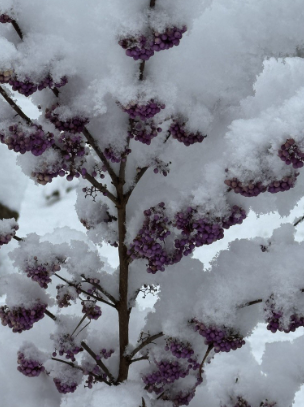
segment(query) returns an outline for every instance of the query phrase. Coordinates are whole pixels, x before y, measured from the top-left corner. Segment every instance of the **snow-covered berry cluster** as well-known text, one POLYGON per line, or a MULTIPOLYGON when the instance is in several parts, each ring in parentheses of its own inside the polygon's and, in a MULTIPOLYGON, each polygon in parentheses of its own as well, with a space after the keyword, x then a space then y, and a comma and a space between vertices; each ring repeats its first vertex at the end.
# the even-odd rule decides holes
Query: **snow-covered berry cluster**
POLYGON ((54 137, 52 133, 45 133, 39 125, 34 124, 26 129, 22 129, 20 126, 16 125, 9 126, 7 134, 0 133, 0 142, 7 145, 8 149, 23 154, 30 151, 33 155, 38 156, 42 155, 47 149, 55 144, 54 137))
POLYGON ((0 318, 3 326, 9 326, 14 333, 20 333, 24 331, 32 328, 34 323, 39 321, 44 317, 44 313, 48 305, 38 302, 37 302, 30 308, 25 308, 24 306, 14 307, 10 309, 7 305, 0 307, 0 318))
POLYGON ((53 358, 57 356, 57 349, 59 354, 61 356, 65 355, 65 359, 69 359, 73 362, 76 360, 74 356, 83 351, 83 348, 75 344, 73 337, 69 334, 62 334, 64 335, 60 335, 56 336, 55 341, 55 345, 56 351, 52 353, 53 358))
POLYGON ((59 262, 48 264, 50 263, 41 264, 38 260, 36 256, 32 259, 35 261, 27 265, 24 271, 27 275, 27 277, 31 278, 32 280, 37 282, 40 286, 40 287, 45 289, 48 288, 48 285, 51 281, 51 276, 55 273, 61 270, 61 268, 59 262))
POLYGON ((295 186, 297 176, 300 174, 296 173, 294 175, 285 177, 281 180, 276 181, 272 181, 268 186, 267 191, 271 193, 275 193, 282 192, 286 191, 295 186))
POLYGON ((153 99, 150 100, 144 104, 139 103, 132 103, 129 105, 125 107, 123 107, 124 112, 128 113, 131 118, 134 119, 138 118, 144 121, 148 119, 152 118, 157 114, 163 109, 165 109, 165 105, 156 101, 153 99))
POLYGON ((44 90, 42 89, 48 88, 52 89, 56 87, 57 88, 59 88, 67 84, 68 82, 68 78, 65 76, 61 78, 59 82, 54 82, 53 78, 52 78, 50 74, 40 81, 37 87, 39 91, 44 90))
POLYGON ((193 349, 191 348, 189 344, 185 344, 176 340, 170 339, 169 339, 166 345, 165 350, 170 351, 175 357, 179 359, 181 358, 185 358, 189 359, 194 353, 193 349))
POLYGON ((194 388, 187 392, 180 392, 174 396, 172 397, 170 397, 170 399, 175 407, 184 406, 184 405, 188 406, 192 399, 194 398, 196 391, 195 391, 197 386, 194 387, 194 388))
POLYGON ((288 333, 293 332, 300 327, 304 327, 304 316, 298 315, 295 313, 289 316, 288 325, 284 319, 284 312, 280 309, 276 309, 274 302, 271 300, 266 300, 266 306, 264 310, 266 315, 267 330, 272 331, 270 332, 275 333, 278 331, 288 333))
POLYGON ((6 219, 0 220, 0 247, 5 244, 8 244, 15 235, 17 230, 19 229, 19 227, 14 218, 10 219, 6 219))
POLYGON ((98 307, 94 301, 86 300, 81 302, 82 306, 82 312, 86 314, 86 316, 90 319, 97 320, 102 314, 101 308, 99 306, 98 307))
POLYGON ((287 139, 284 144, 281 145, 281 147, 278 152, 278 155, 282 161, 283 161, 288 165, 292 164, 293 168, 298 169, 298 168, 302 168, 304 164, 304 152, 300 150, 294 139, 290 138, 292 139, 287 139))
POLYGON ((131 57, 135 60, 148 60, 154 55, 154 51, 151 48, 151 44, 148 40, 146 36, 142 35, 138 37, 134 37, 126 38, 122 39, 118 42, 121 47, 126 50, 126 55, 131 57))
POLYGON ((86 381, 85 382, 85 387, 87 387, 90 389, 92 389, 93 385, 94 384, 99 382, 100 378, 103 380, 107 380, 107 376, 100 367, 96 364, 94 367, 89 370, 84 370, 84 375, 88 375, 88 377, 86 381), (98 380, 96 380, 96 376, 98 376, 98 380))
POLYGON ((0 71, 0 82, 1 84, 8 83, 9 83, 9 81, 12 77, 14 73, 14 71, 12 70, 7 70, 5 71, 0 71))
POLYGON ((31 358, 26 358, 24 354, 25 353, 23 353, 19 351, 18 353, 18 357, 17 362, 19 366, 17 367, 18 371, 25 375, 25 376, 32 377, 36 377, 40 375, 45 369, 43 365, 38 361, 31 358))
POLYGON ((9 23, 13 21, 13 20, 9 15, 5 14, 0 14, 0 23, 9 23))
POLYGON ((113 349, 107 350, 104 348, 99 352, 99 355, 96 355, 96 360, 99 360, 103 358, 106 359, 110 358, 114 352, 114 350, 113 349))
POLYGON ((195 143, 201 143, 207 136, 202 135, 200 132, 192 133, 186 130, 185 127, 185 123, 183 123, 179 121, 174 121, 169 128, 169 132, 172 136, 175 139, 187 146, 193 145, 195 143))
POLYGON ((131 138, 136 138, 134 139, 141 142, 144 144, 150 145, 151 144, 151 140, 157 136, 162 130, 162 128, 154 124, 153 121, 146 121, 144 122, 137 120, 131 126, 128 132, 128 136, 131 138))
POLYGON ((233 329, 224 327, 225 326, 219 327, 210 325, 206 325, 203 323, 193 318, 192 322, 194 325, 194 330, 204 337, 206 345, 212 345, 216 353, 223 352, 228 352, 231 350, 235 350, 242 347, 245 343, 244 339, 237 333, 233 329))
POLYGON ((246 185, 245 185, 240 181, 236 178, 231 178, 233 179, 229 179, 225 180, 225 184, 235 192, 240 194, 243 196, 248 197, 252 197, 257 196, 261 193, 262 193, 266 192, 267 188, 262 182, 257 182, 251 181, 246 185))
POLYGON ((64 120, 59 119, 59 114, 58 114, 54 112, 58 105, 53 105, 50 109, 46 109, 45 113, 45 117, 53 123, 57 130, 64 131, 72 133, 81 133, 84 129, 85 125, 90 121, 86 118, 84 118, 76 116, 75 117, 64 120))
POLYGON ((104 153, 105 157, 113 163, 119 163, 122 161, 123 163, 126 159, 126 156, 131 153, 132 150, 128 148, 125 149, 122 153, 118 153, 110 146, 106 148, 105 147, 104 153))
POLYGON ((45 185, 52 182, 53 178, 56 178, 58 175, 63 176, 65 175, 65 171, 60 170, 52 172, 46 169, 45 172, 32 172, 31 175, 36 181, 38 184, 45 185))
POLYGON ((222 225, 224 229, 228 229, 232 226, 236 225, 237 224, 241 224, 246 217, 247 216, 245 211, 243 209, 236 205, 234 205, 231 209, 231 214, 227 217, 222 218, 222 225))
POLYGON ((68 383, 63 382, 62 380, 58 378, 54 378, 53 380, 59 393, 65 394, 69 393, 73 393, 76 389, 77 387, 77 383, 74 382, 68 383))
POLYGON ((171 163, 172 162, 167 163, 167 164, 162 161, 158 159, 155 159, 153 163, 154 168, 153 171, 156 174, 160 173, 161 174, 164 176, 167 176, 170 171, 170 169, 168 168, 171 163))
POLYGON ((60 309, 61 308, 67 307, 71 305, 71 300, 75 301, 77 297, 77 293, 75 288, 65 285, 57 285, 56 288, 57 290, 56 301, 60 309))
POLYGON ((12 87, 13 90, 27 97, 30 96, 38 90, 41 90, 47 88, 53 89, 55 87, 60 87, 65 85, 68 81, 66 76, 62 77, 59 82, 55 83, 50 74, 40 81, 36 83, 29 78, 28 77, 23 80, 18 79, 18 77, 14 74, 12 70, 7 71, 0 73, 0 83, 9 83, 12 87))

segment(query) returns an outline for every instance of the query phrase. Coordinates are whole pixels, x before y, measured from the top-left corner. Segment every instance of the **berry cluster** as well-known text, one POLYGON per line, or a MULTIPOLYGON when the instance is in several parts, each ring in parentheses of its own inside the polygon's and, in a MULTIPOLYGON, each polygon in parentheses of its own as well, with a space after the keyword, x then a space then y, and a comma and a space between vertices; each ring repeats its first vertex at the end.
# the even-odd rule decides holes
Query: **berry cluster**
POLYGON ((258 182, 254 183, 253 181, 250 181, 248 185, 243 185, 237 178, 233 178, 229 180, 225 180, 225 184, 231 188, 235 193, 239 193, 243 196, 248 197, 258 196, 261 192, 262 193, 266 192, 267 188, 267 187, 262 184, 262 182, 258 182))
POLYGON ((172 162, 170 162, 166 164, 163 162, 157 159, 155 159, 154 162, 155 167, 153 171, 156 174, 160 173, 164 176, 167 176, 170 171, 168 168, 171 163, 172 162))
POLYGON ((181 28, 173 27, 167 28, 163 33, 154 32, 151 36, 147 37, 143 35, 136 38, 126 38, 119 41, 119 45, 121 45, 123 49, 126 49, 126 55, 131 57, 135 60, 149 60, 154 54, 154 52, 158 52, 164 50, 168 50, 174 46, 178 46, 183 35, 188 29, 184 26, 181 28))
POLYGON ((213 345, 215 353, 224 352, 228 352, 231 350, 235 350, 242 347, 245 343, 242 337, 231 329, 228 329, 225 327, 208 326, 199 321, 195 319, 191 322, 194 324, 194 330, 198 332, 202 336, 205 338, 205 345, 213 345))
POLYGON ((82 301, 81 304, 83 305, 82 312, 86 314, 86 315, 91 321, 92 319, 97 320, 102 314, 102 312, 100 307, 96 305, 94 301, 86 300, 87 301, 82 301))
POLYGON ((0 306, 0 318, 2 322, 2 325, 7 326, 7 325, 11 328, 14 333, 20 333, 24 331, 32 328, 34 323, 37 322, 44 317, 44 313, 46 309, 47 305, 37 302, 30 308, 25 308, 21 306, 10 309, 6 306, 0 306))
POLYGON ((157 114, 163 109, 165 108, 165 105, 155 101, 152 99, 145 104, 135 103, 123 108, 124 112, 128 113, 131 118, 134 119, 139 118, 144 121, 148 119, 152 118, 157 114))
POLYGON ((41 288, 47 289, 48 285, 51 281, 51 280, 50 276, 59 271, 60 271, 61 267, 58 263, 52 264, 40 264, 38 261, 36 256, 34 257, 35 265, 28 265, 25 270, 25 272, 29 278, 30 278, 34 281, 35 281, 39 284, 41 288))
POLYGON ((31 95, 37 91, 38 89, 38 85, 34 83, 29 79, 28 78, 23 81, 18 80, 16 76, 14 76, 9 80, 9 84, 11 85, 13 90, 27 97, 31 95))
POLYGON ((87 388, 92 389, 93 385, 94 384, 98 382, 100 380, 96 380, 96 375, 100 379, 106 380, 107 379, 107 375, 102 371, 100 367, 96 364, 90 371, 86 370, 83 371, 84 374, 89 376, 88 377, 88 378, 85 383, 86 383, 86 386, 84 387, 89 387, 87 388))
POLYGON ((4 220, 0 220, 0 247, 5 244, 8 244, 14 236, 15 236, 16 232, 19 228, 18 224, 16 223, 14 219, 2 219, 4 220))
POLYGON ((62 382, 59 378, 54 378, 53 380, 59 393, 67 394, 68 393, 72 393, 76 390, 77 386, 78 385, 74 382, 70 383, 66 383, 62 382))
POLYGON ((1 14, 0 17, 0 23, 9 23, 13 21, 13 20, 9 15, 5 14, 1 14))
POLYGON ((261 402, 260 407, 274 407, 278 404, 275 402, 269 402, 268 400, 264 400, 266 401, 261 402))
POLYGON ((283 311, 275 309, 275 305, 268 300, 266 302, 266 306, 265 310, 268 315, 266 318, 267 325, 267 329, 273 333, 278 331, 287 333, 293 332, 298 328, 304 326, 304 316, 300 316, 296 314, 292 314, 289 319, 288 326, 285 326, 283 319, 283 311))
POLYGON ((235 403, 233 407, 251 407, 247 401, 241 397, 237 397, 237 400, 236 405, 235 403))
POLYGON ((96 360, 99 360, 103 358, 106 359, 110 358, 114 352, 114 351, 115 350, 111 349, 107 351, 104 347, 99 353, 100 353, 100 355, 96 355, 96 360))
POLYGON ((45 369, 39 361, 31 359, 25 358, 25 356, 22 352, 18 351, 18 357, 17 362, 19 365, 17 368, 19 372, 20 372, 26 376, 31 377, 36 377, 40 375, 40 373, 44 371, 45 369))
POLYGON ((271 193, 275 193, 282 192, 286 191, 295 186, 296 179, 298 175, 298 173, 297 173, 293 175, 295 176, 287 176, 282 179, 283 180, 275 181, 271 182, 268 186, 267 191, 271 193))
POLYGON ((162 128, 156 126, 152 121, 146 122, 144 122, 137 120, 132 125, 128 133, 129 138, 136 138, 134 139, 141 142, 144 144, 150 145, 151 144, 151 140, 159 134, 162 130, 162 128))
POLYGON ((36 181, 38 184, 45 185, 52 182, 53 178, 57 177, 58 175, 63 176, 65 175, 65 171, 62 170, 51 172, 47 170, 46 169, 44 173, 40 172, 32 172, 31 175, 36 181))
POLYGON ((20 126, 16 125, 9 126, 9 136, 0 133, 0 142, 8 146, 8 149, 23 154, 30 151, 33 155, 38 156, 42 155, 47 149, 55 144, 54 137, 52 133, 45 134, 40 125, 33 124, 29 129, 29 131, 26 131, 20 128, 20 126))
POLYGON ((1 84, 8 83, 10 82, 8 81, 12 78, 13 74, 13 70, 8 70, 4 71, 0 71, 0 82, 1 84))
POLYGON ((56 300, 59 307, 60 308, 67 307, 71 305, 71 300, 75 300, 77 296, 73 296, 71 292, 71 287, 64 285, 57 285, 56 287, 57 291, 56 300))
POLYGON ((127 254, 133 259, 142 258, 148 259, 149 261, 148 273, 154 274, 159 270, 164 271, 165 265, 172 264, 172 260, 165 251, 161 244, 157 241, 163 242, 170 233, 168 227, 171 223, 164 213, 165 207, 164 203, 160 203, 156 206, 144 211, 145 220, 142 227, 133 241, 127 254))
POLYGON ((58 88, 63 86, 67 84, 68 80, 66 76, 62 77, 59 82, 54 82, 53 78, 49 75, 40 81, 37 87, 39 91, 44 90, 42 89, 48 88, 53 89, 54 87, 58 88))
POLYGON ((172 404, 176 407, 177 407, 185 405, 188 406, 191 401, 194 397, 196 392, 196 387, 198 386, 196 386, 188 392, 180 392, 172 398, 169 399, 174 403, 172 404))
MULTIPOLYGON (((65 334, 56 338, 56 345, 58 348, 58 352, 61 357, 65 354, 65 358, 67 359, 71 359, 72 362, 75 362, 75 355, 83 351, 83 348, 76 345, 73 338, 70 334, 65 334)), ((51 356, 56 357, 57 355, 56 350, 51 356)))
POLYGON ((194 353, 193 349, 188 345, 185 345, 184 343, 176 341, 177 340, 169 340, 165 348, 165 350, 169 351, 170 350, 173 355, 177 358, 179 359, 181 358, 185 358, 189 359, 194 353))
POLYGON ((246 212, 241 208, 235 205, 231 208, 231 214, 227 217, 222 219, 222 225, 224 229, 228 229, 232 226, 233 226, 237 224, 241 224, 246 217, 246 212))
POLYGON ((126 156, 131 153, 132 150, 128 148, 126 148, 124 152, 117 155, 117 154, 113 149, 112 147, 109 147, 105 149, 104 152, 105 157, 113 163, 119 163, 122 161, 123 163, 126 159, 126 156))
POLYGON ((61 150, 63 159, 70 162, 71 160, 74 164, 75 157, 83 157, 85 154, 85 144, 82 138, 79 134, 70 134, 66 132, 62 132, 59 137, 58 142, 58 144, 61 150))
POLYGON ((294 139, 287 139, 283 145, 282 143, 280 150, 278 151, 278 155, 282 161, 283 161, 288 165, 292 164, 293 168, 298 169, 298 168, 302 168, 304 164, 304 152, 301 151, 297 145, 294 139))
POLYGON ((189 146, 194 144, 195 143, 200 143, 208 136, 203 136, 200 132, 192 133, 188 132, 185 128, 185 123, 182 123, 178 121, 174 121, 171 125, 168 131, 172 136, 173 138, 178 140, 178 141, 183 143, 185 146, 189 146))
POLYGON ((82 118, 77 116, 66 120, 64 121, 59 119, 59 115, 56 113, 54 113, 54 111, 58 106, 59 105, 55 105, 50 108, 51 109, 46 109, 45 116, 45 117, 53 123, 56 128, 57 129, 61 131, 66 131, 72 133, 81 133, 83 130, 85 126, 89 121, 87 118, 82 118))

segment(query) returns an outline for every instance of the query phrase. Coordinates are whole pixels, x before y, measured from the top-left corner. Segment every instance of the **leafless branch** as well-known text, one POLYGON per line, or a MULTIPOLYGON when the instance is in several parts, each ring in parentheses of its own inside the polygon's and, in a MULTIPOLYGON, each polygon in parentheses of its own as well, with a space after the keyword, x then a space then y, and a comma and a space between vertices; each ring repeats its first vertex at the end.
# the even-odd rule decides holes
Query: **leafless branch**
POLYGON ((113 383, 114 383, 115 380, 113 376, 108 369, 101 360, 97 360, 96 357, 97 356, 87 344, 83 341, 82 340, 81 345, 90 355, 95 361, 98 366, 104 371, 113 383))
POLYGON ((12 20, 11 24, 12 24, 14 28, 21 40, 23 40, 23 34, 20 27, 16 21, 17 20, 12 20))
POLYGON ((86 172, 85 179, 86 179, 96 188, 101 192, 105 194, 115 205, 117 204, 117 200, 115 196, 110 192, 109 192, 107 188, 97 181, 94 177, 87 173, 86 172))
POLYGON ((56 316, 49 311, 47 310, 45 310, 44 313, 48 316, 55 321, 57 320, 56 316))
POLYGON ((199 371, 199 375, 202 380, 202 372, 203 366, 209 354, 213 348, 213 345, 209 345, 206 352, 204 357, 200 365, 199 371))
MULTIPOLYGON (((114 303, 112 304, 116 304, 117 302, 117 300, 110 294, 99 284, 90 282, 90 284, 97 288, 100 291, 114 303)), ((81 273, 81 277, 86 281, 88 280, 83 273, 82 275, 81 273)))
POLYGON ((129 355, 129 359, 131 360, 135 355, 137 353, 146 346, 152 342, 153 342, 153 340, 157 339, 165 335, 161 332, 160 333, 150 336, 148 336, 145 340, 141 342, 141 344, 136 347, 129 355))
POLYGON ((22 119, 24 119, 28 125, 31 125, 32 123, 31 119, 24 113, 21 109, 11 98, 7 93, 1 85, 0 88, 0 93, 3 97, 8 103, 22 119))

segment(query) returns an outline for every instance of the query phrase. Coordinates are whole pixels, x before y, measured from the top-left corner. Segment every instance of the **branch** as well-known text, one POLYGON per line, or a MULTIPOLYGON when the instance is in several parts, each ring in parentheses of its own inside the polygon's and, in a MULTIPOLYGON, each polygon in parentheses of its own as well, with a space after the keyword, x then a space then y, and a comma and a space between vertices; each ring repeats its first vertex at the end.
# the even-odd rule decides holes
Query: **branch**
POLYGON ((133 359, 130 361, 130 365, 131 364, 135 362, 143 360, 147 360, 149 359, 148 355, 146 355, 139 358, 133 359))
POLYGON ((97 181, 94 177, 87 173, 85 175, 85 179, 86 179, 97 189, 101 192, 105 194, 114 204, 117 204, 117 200, 115 196, 110 192, 109 192, 107 188, 97 181))
MULTIPOLYGON (((129 359, 132 359, 135 354, 137 353, 146 346, 154 340, 160 337, 164 336, 164 335, 161 331, 160 333, 150 336, 147 338, 138 346, 128 355, 129 359)), ((134 361, 130 360, 130 364, 131 363, 134 361)))
POLYGON ((108 369, 101 360, 97 360, 96 357, 96 355, 83 340, 81 343, 81 345, 90 355, 95 361, 100 368, 104 371, 114 384, 115 379, 114 378, 108 369))
POLYGON ((10 97, 1 85, 0 87, 0 93, 3 97, 15 111, 20 117, 26 121, 28 125, 31 125, 32 123, 31 119, 24 113, 10 97))
POLYGON ((150 0, 150 8, 154 8, 155 6, 156 0, 150 0))
POLYGON ((213 348, 213 345, 209 345, 206 352, 202 362, 201 362, 199 370, 199 375, 202 380, 202 369, 205 362, 209 354, 213 348))
POLYGON ((13 239, 14 239, 18 241, 24 241, 24 239, 19 237, 15 235, 14 237, 13 235, 13 239))
POLYGON ((71 282, 62 277, 56 273, 55 272, 55 276, 62 280, 70 286, 72 286, 79 290, 83 293, 94 298, 95 299, 108 305, 114 308, 116 308, 116 306, 112 304, 100 297, 93 294, 91 294, 84 290, 80 288, 79 287, 78 285, 71 282))
POLYGON ((46 309, 44 312, 45 314, 55 321, 57 320, 56 316, 46 309))
POLYGON ((96 143, 93 137, 86 127, 85 127, 82 133, 83 133, 87 140, 94 150, 101 160, 105 166, 115 186, 117 184, 118 180, 118 178, 113 169, 110 165, 108 161, 105 156, 96 143))
POLYGON ((125 195, 126 199, 126 201, 127 203, 132 193, 136 186, 139 182, 145 173, 148 169, 150 167, 144 167, 140 169, 135 178, 133 186, 130 189, 125 195))
MULTIPOLYGON (((97 288, 99 290, 113 302, 113 304, 116 304, 117 302, 117 300, 102 287, 99 284, 95 283, 91 283, 90 281, 90 284, 97 288)), ((87 277, 86 279, 85 275, 81 274, 81 277, 86 281, 87 281, 87 277)))
POLYGON ((296 226, 304 220, 304 216, 302 216, 299 220, 295 222, 293 226, 296 226))
POLYGON ((263 300, 262 299, 259 299, 255 300, 242 304, 236 307, 239 309, 249 306, 259 303, 263 302, 263 300))
POLYGON ((14 28, 21 40, 23 40, 23 34, 20 28, 20 27, 16 21, 17 20, 12 20, 11 23, 12 24, 14 28))
POLYGON ((145 64, 145 60, 142 60, 141 64, 140 62, 139 75, 139 80, 142 81, 143 81, 144 77, 143 79, 145 64))

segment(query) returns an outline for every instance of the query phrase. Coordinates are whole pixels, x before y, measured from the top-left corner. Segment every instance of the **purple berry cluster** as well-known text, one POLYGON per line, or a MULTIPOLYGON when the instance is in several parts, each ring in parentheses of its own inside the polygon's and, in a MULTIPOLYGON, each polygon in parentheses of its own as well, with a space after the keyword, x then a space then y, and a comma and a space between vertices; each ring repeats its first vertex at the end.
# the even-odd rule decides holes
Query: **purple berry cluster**
POLYGON ((18 371, 25 375, 25 376, 32 377, 36 377, 40 375, 45 369, 39 361, 31 359, 32 358, 26 358, 24 354, 22 352, 18 352, 18 358, 17 362, 19 366, 17 367, 18 371))
POLYGON ((40 172, 32 172, 31 175, 36 181, 38 184, 45 185, 52 182, 53 178, 56 178, 58 175, 63 176, 64 176, 66 171, 60 170, 53 172, 51 172, 47 170, 46 169, 44 173, 40 172))
POLYGON ((128 113, 131 118, 134 119, 138 118, 144 121, 148 119, 152 118, 157 114, 163 109, 165 109, 165 105, 161 103, 154 101, 154 99, 149 100, 146 104, 135 103, 123 108, 124 112, 128 113))
POLYGON ((0 17, 0 23, 9 23, 13 21, 13 20, 9 15, 5 14, 1 14, 0 17))
POLYGON ((76 389, 77 387, 77 383, 74 382, 70 383, 65 383, 61 380, 58 378, 54 378, 53 380, 59 393, 65 394, 69 393, 73 393, 76 389))
POLYGON ((251 407, 250 405, 245 399, 241 397, 237 397, 237 401, 234 405, 233 407, 251 407))
POLYGON ((286 191, 295 186, 296 179, 298 175, 298 173, 297 173, 293 175, 295 176, 287 176, 282 179, 283 180, 276 181, 272 181, 268 186, 267 191, 271 193, 275 193, 282 192, 286 191))
POLYGON ((16 232, 19 228, 18 224, 12 219, 3 219, 5 220, 0 220, 0 247, 5 244, 8 244, 14 236, 15 236, 16 232))
POLYGON ((195 219, 196 210, 190 207, 184 212, 180 212, 176 214, 174 226, 178 229, 182 231, 182 239, 175 239, 175 246, 177 250, 181 252, 181 254, 186 256, 193 252, 195 247, 199 247, 203 245, 208 245, 224 237, 224 231, 220 223, 213 223, 209 220, 205 218, 199 218, 195 219))
POLYGON ((96 305, 94 301, 86 300, 87 301, 82 301, 81 304, 83 305, 82 312, 86 314, 87 317, 91 320, 97 320, 102 314, 101 308, 100 307, 96 305))
POLYGON ((88 377, 85 383, 87 384, 83 387, 89 387, 87 388, 92 389, 93 385, 94 384, 98 382, 98 381, 95 376, 97 376, 102 379, 105 380, 107 379, 107 375, 102 371, 100 367, 96 364, 90 371, 86 370, 83 371, 85 375, 88 375, 88 377))
POLYGON ((163 162, 157 159, 156 158, 154 163, 155 167, 153 171, 156 174, 160 173, 164 176, 167 176, 170 171, 169 168, 168 168, 171 163, 171 162, 166 164, 163 162))
POLYGON ((71 300, 75 300, 76 298, 76 296, 72 296, 70 287, 65 285, 57 285, 56 288, 57 290, 56 301, 60 309, 61 308, 67 307, 71 305, 71 300))
POLYGON ((39 91, 44 90, 42 89, 48 88, 53 89, 54 87, 58 88, 63 86, 67 84, 68 80, 66 76, 62 77, 59 82, 54 82, 53 78, 49 75, 40 81, 37 87, 39 91))
POLYGON ((228 352, 231 350, 235 350, 242 347, 245 343, 242 337, 231 329, 227 329, 226 327, 208 326, 194 318, 193 322, 194 326, 194 330, 198 332, 202 336, 205 338, 205 345, 213 345, 215 353, 224 352, 228 352))
POLYGON ((266 192, 267 188, 266 186, 261 183, 263 182, 259 182, 253 183, 255 182, 251 181, 247 185, 243 185, 237 178, 233 178, 229 180, 225 180, 225 184, 231 188, 235 193, 238 193, 246 197, 252 197, 257 196, 261 193, 262 193, 266 192))
POLYGON ((114 350, 113 349, 107 350, 104 348, 99 352, 101 354, 97 355, 96 356, 96 360, 107 359, 111 357, 114 352, 114 350))
POLYGON ((113 148, 111 147, 107 147, 109 148, 105 148, 104 153, 105 157, 113 163, 120 163, 121 161, 124 162, 126 161, 126 156, 131 153, 132 150, 128 148, 126 148, 124 152, 119 154, 115 152, 113 148))
POLYGON ((41 288, 47 289, 48 285, 51 281, 51 280, 50 276, 59 271, 60 271, 61 267, 58 263, 54 264, 40 264, 38 261, 36 256, 34 257, 35 265, 28 265, 25 270, 25 272, 29 278, 30 278, 34 281, 35 281, 39 284, 41 288))
POLYGON ((9 84, 11 85, 13 90, 27 97, 31 95, 37 91, 38 89, 38 85, 34 83, 28 78, 27 78, 23 81, 18 80, 16 76, 14 76, 9 80, 9 84))
POLYGON ((23 306, 17 307, 10 309, 6 306, 0 306, 0 318, 3 326, 9 326, 14 333, 20 333, 24 331, 32 328, 34 323, 37 322, 43 318, 47 305, 37 302, 30 308, 24 308, 23 306))
POLYGON ((53 123, 57 130, 69 132, 74 134, 77 133, 81 133, 83 130, 85 126, 89 121, 87 118, 82 118, 77 116, 66 120, 64 121, 59 119, 59 115, 53 112, 58 106, 59 105, 55 105, 50 108, 51 109, 46 109, 45 116, 45 117, 53 123))
POLYGON ((59 137, 58 142, 58 144, 61 150, 63 159, 66 161, 72 162, 74 163, 76 157, 83 157, 85 154, 85 143, 82 137, 78 134, 70 134, 67 132, 62 132, 59 137))
POLYGON ((190 346, 178 341, 174 340, 169 340, 165 348, 165 350, 170 351, 176 358, 181 359, 179 358, 186 359, 184 358, 189 359, 194 353, 193 349, 190 346))
POLYGON ((203 136, 200 132, 192 133, 185 130, 185 123, 182 123, 178 121, 174 121, 171 125, 168 131, 172 136, 175 139, 187 146, 193 145, 195 143, 200 143, 208 136, 203 136))
POLYGON ((235 205, 231 208, 231 214, 227 217, 222 219, 222 225, 224 229, 228 229, 232 226, 233 226, 237 224, 242 224, 243 221, 246 217, 247 216, 245 211, 241 208, 235 205))
POLYGON ((170 399, 175 407, 184 406, 184 405, 188 406, 191 401, 194 397, 196 392, 196 387, 195 387, 188 392, 180 392, 172 398, 170 398, 170 399))
POLYGON ((158 52, 164 50, 168 50, 174 46, 178 46, 183 35, 188 29, 184 26, 182 28, 174 27, 167 28, 163 33, 155 32, 150 36, 146 37, 147 36, 142 35, 136 38, 126 38, 119 41, 119 45, 126 50, 126 55, 132 57, 135 61, 140 59, 145 61, 150 59, 154 54, 154 52, 158 52))
POLYGON ((165 271, 165 265, 172 264, 172 260, 160 243, 164 242, 165 238, 170 235, 168 227, 171 223, 164 213, 165 207, 164 203, 160 203, 156 206, 144 211, 145 220, 142 227, 133 241, 128 251, 128 255, 133 259, 142 258, 148 259, 149 262, 148 273, 155 274, 158 270, 165 271))
POLYGON ((26 131, 21 129, 20 126, 16 125, 9 126, 9 136, 0 133, 0 142, 7 145, 8 149, 23 154, 30 151, 33 155, 38 156, 42 155, 47 149, 55 144, 54 137, 52 133, 45 133, 40 126, 34 124, 26 131))
POLYGON ((304 152, 301 151, 297 145, 294 139, 290 138, 292 139, 287 139, 283 145, 282 143, 280 150, 278 151, 278 155, 282 161, 283 161, 288 165, 292 164, 293 168, 298 169, 298 168, 302 168, 304 164, 304 152))
POLYGON ((49 75, 38 83, 38 84, 33 82, 27 77, 24 81, 17 79, 17 76, 13 74, 13 71, 9 71, 1 72, 0 75, 0 83, 9 83, 12 87, 12 89, 27 97, 31 95, 37 91, 37 90, 41 90, 45 88, 51 88, 64 86, 67 82, 67 77, 62 77, 60 81, 55 84, 53 80, 50 75, 49 75))
POLYGON ((268 300, 266 302, 266 306, 265 311, 268 316, 266 318, 267 326, 267 330, 272 331, 270 332, 275 333, 278 331, 287 333, 294 332, 298 328, 304 326, 304 316, 300 316, 296 314, 293 314, 290 316, 288 326, 286 327, 283 322, 283 311, 275 309, 275 306, 273 302, 268 300))
MULTIPOLYGON (((83 348, 76 345, 73 338, 70 334, 65 334, 57 338, 56 343, 57 348, 58 346, 58 352, 60 356, 66 355, 65 356, 66 359, 70 359, 73 362, 75 362, 75 355, 83 351, 83 348)), ((57 353, 55 350, 52 355, 53 357, 57 357, 57 353)))
POLYGON ((151 144, 151 140, 157 136, 162 130, 162 128, 156 126, 152 121, 148 121, 144 122, 138 120, 133 123, 131 128, 128 132, 129 139, 130 138, 136 138, 134 139, 141 142, 144 144, 150 145, 151 144))

